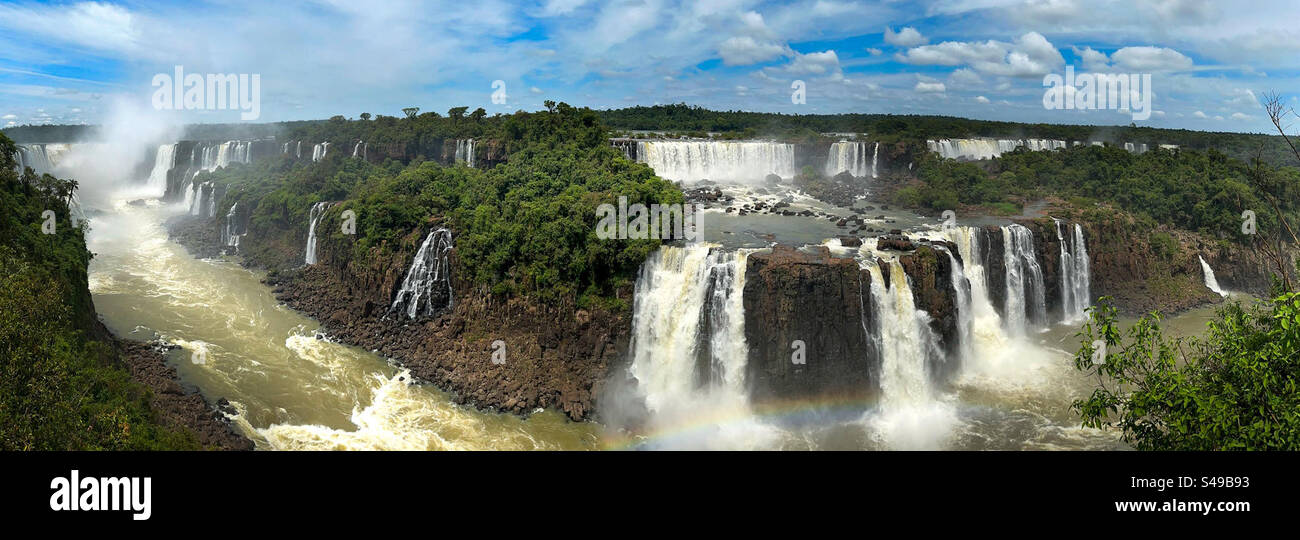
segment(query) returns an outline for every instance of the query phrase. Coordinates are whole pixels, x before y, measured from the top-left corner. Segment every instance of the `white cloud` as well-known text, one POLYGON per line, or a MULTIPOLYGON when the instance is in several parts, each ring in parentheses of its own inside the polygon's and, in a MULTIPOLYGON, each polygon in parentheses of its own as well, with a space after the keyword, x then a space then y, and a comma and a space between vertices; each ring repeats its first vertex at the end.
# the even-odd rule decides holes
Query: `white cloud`
POLYGON ((749 65, 770 60, 787 55, 788 47, 772 42, 760 42, 749 36, 739 36, 727 39, 720 46, 718 51, 725 65, 749 65))
POLYGON ((8 120, 12 120, 17 118, 18 117, 14 114, 7 114, 3 116, 0 116, 0 119, 8 120))
POLYGON ((792 76, 824 76, 834 80, 839 80, 843 79, 842 69, 837 54, 834 50, 826 50, 826 51, 803 54, 796 52, 794 58, 785 66, 779 69, 782 73, 792 76))
POLYGON ((884 40, 886 43, 900 47, 912 47, 927 43, 928 39, 913 27, 905 27, 896 33, 890 28, 886 26, 884 34, 884 40))
POLYGON ((135 15, 124 7, 108 3, 92 2, 50 6, 40 5, 10 5, 0 6, 0 28, 16 31, 35 33, 52 42, 63 43, 100 51, 123 53, 138 52, 140 45, 141 32, 135 15))
POLYGON ((534 86, 530 88, 530 92, 535 95, 539 95, 543 93, 543 91, 539 88, 535 86, 534 86))
POLYGON ((1205 119, 1209 117, 1202 111, 1198 110, 1193 113, 1193 114, 1196 118, 1205 119))
POLYGON ((943 93, 947 90, 943 82, 934 82, 918 81, 913 90, 918 93, 943 93))
POLYGON ((949 77, 949 83, 953 85, 951 86, 969 88, 983 86, 983 81, 978 74, 968 68, 961 68, 954 71, 949 77))
POLYGON ((975 101, 982 104, 986 104, 990 103, 990 100, 986 97, 982 95, 975 97, 975 101))
POLYGON ((1240 112, 1236 112, 1231 115, 1231 118, 1235 120, 1249 120, 1253 118, 1253 117, 1240 112))
POLYGON ((1193 60, 1179 52, 1169 48, 1145 46, 1137 46, 1135 47, 1125 47, 1116 51, 1111 55, 1111 59, 1117 69, 1126 71, 1145 72, 1187 70, 1193 66, 1193 60))
POLYGON ((884 53, 883 52, 882 50, 878 48, 867 48, 866 50, 870 55, 874 56, 878 56, 884 53))
POLYGON ((542 12, 542 16, 554 16, 568 14, 587 3, 587 0, 548 0, 545 5, 542 12))
POLYGON ((1072 47, 1074 54, 1079 57, 1082 62, 1083 69, 1089 71, 1101 71, 1106 70, 1109 66, 1109 59, 1105 53, 1096 50, 1090 47, 1085 47, 1081 49, 1077 47, 1072 47))
POLYGON ((1020 36, 1013 44, 991 40, 983 42, 944 42, 939 44, 916 47, 895 56, 898 60, 905 63, 921 65, 944 65, 951 66, 966 65, 981 73, 1001 76, 1022 77, 1040 77, 1055 70, 1064 64, 1064 59, 1058 50, 1043 36, 1035 31, 1020 36))

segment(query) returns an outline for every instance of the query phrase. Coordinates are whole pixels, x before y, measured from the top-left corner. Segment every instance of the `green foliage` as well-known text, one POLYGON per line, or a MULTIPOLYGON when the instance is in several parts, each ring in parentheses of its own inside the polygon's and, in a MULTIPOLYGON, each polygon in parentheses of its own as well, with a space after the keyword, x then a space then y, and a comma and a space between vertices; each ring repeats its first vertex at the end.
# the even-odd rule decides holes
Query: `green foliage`
POLYGON ((158 424, 148 405, 148 390, 131 380, 125 370, 116 363, 116 353, 107 345, 91 339, 96 323, 87 283, 86 267, 91 255, 86 249, 82 229, 72 227, 68 204, 76 182, 32 174, 29 168, 21 175, 14 173, 13 143, 0 134, 0 450, 116 450, 195 449, 199 446, 191 433, 171 431, 158 424), (56 234, 42 234, 41 229, 46 209, 55 212, 56 234))
POLYGON ((1119 427, 1126 441, 1142 450, 1298 450, 1300 445, 1300 298, 1296 293, 1281 293, 1270 301, 1248 307, 1232 302, 1219 309, 1203 340, 1170 340, 1163 336, 1156 313, 1142 318, 1122 336, 1115 309, 1104 298, 1080 333, 1084 344, 1073 360, 1078 370, 1098 378, 1099 386, 1087 399, 1077 400, 1072 407, 1081 415, 1084 427, 1119 427), (1105 363, 1093 362, 1095 341, 1105 342, 1105 363))
MULTIPOLYGON (((481 121, 478 133, 491 134, 508 151, 509 160, 488 170, 417 160, 404 167, 395 162, 379 166, 333 153, 318 163, 304 164, 285 158, 262 160, 249 166, 235 165, 204 177, 228 186, 219 214, 237 202, 251 211, 250 231, 252 238, 273 236, 264 232, 300 230, 305 238, 310 206, 317 201, 340 201, 326 215, 323 231, 338 231, 334 221, 343 210, 353 210, 358 217, 355 239, 332 232, 322 242, 351 242, 352 261, 364 267, 384 261, 395 251, 408 251, 434 227, 447 226, 454 232, 458 266, 478 284, 496 294, 527 294, 550 298, 582 296, 585 303, 612 295, 619 284, 628 282, 644 259, 660 245, 657 240, 603 240, 596 238, 597 207, 626 195, 629 204, 680 204, 685 200, 677 186, 660 179, 645 165, 630 162, 607 143, 607 130, 592 111, 559 103, 550 105, 554 112, 522 113, 485 119, 478 113, 465 115, 465 108, 452 109, 446 119, 424 116, 392 122, 415 130, 414 138, 450 133, 452 122, 462 126, 481 121)), ((381 134, 374 131, 366 141, 376 140, 381 134)), ((337 129, 351 129, 352 123, 344 123, 337 129)), ((371 124, 388 123, 382 116, 371 124)))

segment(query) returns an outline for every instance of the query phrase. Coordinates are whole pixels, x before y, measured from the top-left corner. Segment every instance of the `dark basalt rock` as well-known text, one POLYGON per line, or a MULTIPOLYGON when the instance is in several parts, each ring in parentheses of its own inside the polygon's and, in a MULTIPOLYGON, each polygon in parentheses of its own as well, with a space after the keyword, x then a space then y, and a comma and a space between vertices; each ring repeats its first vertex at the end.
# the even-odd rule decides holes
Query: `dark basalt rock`
POLYGON ((818 246, 806 251, 779 244, 769 253, 756 253, 749 256, 744 293, 746 336, 750 351, 746 374, 754 400, 865 394, 871 391, 878 367, 879 355, 864 329, 873 329, 870 289, 871 276, 852 259, 832 257, 826 247, 818 246), (792 359, 796 339, 804 344, 805 364, 795 364, 792 359))
POLYGON ((878 237, 877 244, 877 249, 884 250, 909 251, 915 250, 917 246, 912 240, 905 236, 894 234, 878 237))

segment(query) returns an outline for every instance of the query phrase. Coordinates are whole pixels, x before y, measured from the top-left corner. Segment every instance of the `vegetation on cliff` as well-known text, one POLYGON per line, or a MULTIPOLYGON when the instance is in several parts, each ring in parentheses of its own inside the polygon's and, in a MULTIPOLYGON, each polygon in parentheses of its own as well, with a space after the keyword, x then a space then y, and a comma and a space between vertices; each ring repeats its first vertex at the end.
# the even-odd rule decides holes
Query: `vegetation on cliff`
POLYGON ((87 282, 87 265, 91 256, 84 243, 84 228, 72 227, 69 203, 77 184, 47 175, 37 176, 27 169, 22 175, 15 173, 14 143, 0 134, 0 450, 94 450, 195 449, 199 446, 192 433, 162 427, 149 405, 149 391, 131 379, 112 348, 95 329, 96 322, 87 282), (42 233, 46 210, 54 212, 54 234, 42 233))
MULTIPOLYGON (((455 233, 457 258, 474 282, 498 294, 531 294, 545 298, 576 297, 585 300, 610 297, 618 287, 630 281, 643 260, 660 245, 658 240, 603 240, 596 237, 597 206, 627 196, 629 203, 671 204, 684 202, 678 187, 656 177, 649 167, 629 161, 606 142, 606 129, 593 112, 560 103, 543 112, 517 114, 499 118, 498 136, 510 153, 508 161, 486 170, 417 160, 407 166, 390 159, 380 166, 335 153, 316 163, 296 163, 286 158, 263 160, 249 166, 235 165, 204 177, 229 185, 221 210, 236 203, 251 210, 249 231, 306 230, 309 208, 317 201, 341 201, 329 211, 331 221, 349 209, 357 215, 355 238, 342 234, 334 221, 320 233, 334 241, 351 242, 352 258, 361 265, 400 249, 410 232, 448 225, 455 233)), ((422 122, 423 114, 397 123, 422 122)))

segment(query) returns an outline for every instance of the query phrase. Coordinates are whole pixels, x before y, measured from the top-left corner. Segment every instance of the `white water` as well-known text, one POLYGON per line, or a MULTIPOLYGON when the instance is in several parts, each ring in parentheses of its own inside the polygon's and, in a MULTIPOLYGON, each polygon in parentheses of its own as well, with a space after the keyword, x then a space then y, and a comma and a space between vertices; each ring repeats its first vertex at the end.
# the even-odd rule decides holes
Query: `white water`
POLYGON ((237 222, 237 214, 238 202, 232 205, 225 218, 225 226, 223 232, 223 245, 237 249, 239 245, 240 239, 243 234, 242 229, 237 222))
POLYGON ((876 160, 878 156, 879 143, 875 143, 872 157, 868 160, 868 142, 842 141, 831 144, 825 167, 825 175, 832 177, 843 172, 847 172, 855 177, 876 177, 876 160))
POLYGON ((440 310, 455 305, 450 273, 449 253, 454 246, 451 231, 441 228, 430 233, 423 242, 414 257, 411 265, 391 306, 390 311, 404 311, 411 320, 421 315, 432 316, 440 310), (446 294, 445 302, 440 302, 438 296, 446 294))
POLYGON ((1008 330, 1015 335, 1024 335, 1031 324, 1044 324, 1046 320, 1046 308, 1043 275, 1036 258, 1032 232, 1022 225, 1014 224, 1002 228, 1004 243, 1004 263, 1006 267, 1006 303, 1004 308, 1008 330))
POLYGON ((195 259, 168 238, 162 224, 175 208, 152 203, 145 207, 128 206, 123 198, 102 213, 88 235, 89 248, 97 254, 91 261, 89 281, 97 310, 115 334, 143 341, 156 337, 185 348, 168 355, 184 381, 197 386, 211 399, 227 397, 238 413, 231 418, 235 426, 263 449, 300 450, 484 450, 589 449, 597 446, 596 425, 570 422, 560 412, 542 411, 525 418, 513 415, 488 413, 454 403, 449 396, 428 385, 414 384, 410 373, 369 352, 318 338, 318 323, 278 303, 257 273, 244 269, 235 261, 195 259), (194 364, 192 353, 206 354, 206 362, 194 364))
POLYGON ((1223 297, 1229 296, 1227 292, 1222 289, 1219 285, 1212 269, 1204 259, 1198 255, 1199 260, 1203 270, 1205 284, 1207 288, 1223 297))
POLYGON ((764 448, 772 442, 775 431, 751 418, 743 381, 749 350, 745 338, 743 299, 747 251, 726 251, 708 244, 692 244, 684 247, 663 246, 642 265, 634 296, 630 369, 656 429, 675 429, 705 422, 709 425, 659 443, 667 448, 686 447, 720 449, 764 448), (707 373, 701 373, 700 357, 707 358, 707 373), (743 419, 737 422, 722 422, 735 416, 743 419))
POLYGON ((1081 225, 1076 223, 1072 229, 1073 235, 1067 240, 1060 220, 1054 220, 1057 236, 1060 243, 1061 299, 1063 321, 1072 322, 1082 320, 1086 311, 1091 305, 1089 260, 1081 225))
POLYGON ((475 142, 473 139, 456 140, 456 148, 454 157, 454 161, 464 163, 469 167, 474 167, 475 159, 474 160, 475 142))
POLYGON ((314 162, 319 161, 325 157, 328 150, 329 142, 322 143, 314 144, 313 150, 312 161, 314 162))
POLYGON ((946 443, 957 420, 955 409, 938 395, 932 385, 928 361, 931 355, 941 355, 936 338, 929 326, 930 316, 915 307, 909 279, 898 261, 883 260, 878 264, 867 262, 861 265, 871 272, 871 293, 876 312, 876 334, 881 342, 880 397, 879 410, 867 418, 876 431, 875 435, 882 444, 894 449, 940 449, 946 443), (889 288, 884 285, 883 272, 889 272, 889 288))
POLYGON ((149 177, 146 184, 161 197, 166 192, 168 173, 176 166, 176 144, 163 144, 158 147, 155 157, 155 161, 149 177))
POLYGON ((310 265, 316 264, 317 260, 317 243, 316 228, 320 219, 332 203, 326 202, 318 202, 313 205, 309 212, 309 229, 305 247, 305 264, 310 265))
POLYGON ((768 174, 775 174, 785 179, 793 178, 796 174, 793 144, 757 141, 639 141, 637 150, 638 160, 650 166, 658 176, 670 180, 690 183, 706 180, 761 185, 768 174))
POLYGON ((927 145, 930 151, 939 153, 941 157, 951 159, 980 160, 992 159, 1020 147, 1025 147, 1033 151, 1052 150, 1068 147, 1068 142, 1061 140, 1035 139, 1002 139, 961 138, 951 139, 928 140, 927 145))

